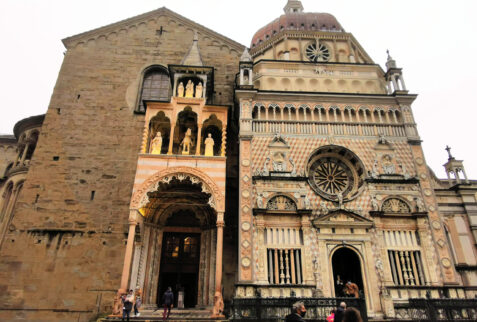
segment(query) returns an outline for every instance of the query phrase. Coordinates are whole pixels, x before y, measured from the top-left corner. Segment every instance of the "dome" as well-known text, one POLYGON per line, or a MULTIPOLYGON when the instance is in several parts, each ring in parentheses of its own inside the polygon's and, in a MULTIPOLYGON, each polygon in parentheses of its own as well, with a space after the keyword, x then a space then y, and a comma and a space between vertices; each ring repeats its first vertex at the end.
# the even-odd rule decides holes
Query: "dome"
POLYGON ((344 30, 338 21, 333 15, 326 13, 315 13, 293 12, 287 12, 287 13, 279 17, 256 32, 251 43, 251 48, 252 48, 267 40, 276 34, 283 30, 312 31, 326 31, 343 32, 344 30))

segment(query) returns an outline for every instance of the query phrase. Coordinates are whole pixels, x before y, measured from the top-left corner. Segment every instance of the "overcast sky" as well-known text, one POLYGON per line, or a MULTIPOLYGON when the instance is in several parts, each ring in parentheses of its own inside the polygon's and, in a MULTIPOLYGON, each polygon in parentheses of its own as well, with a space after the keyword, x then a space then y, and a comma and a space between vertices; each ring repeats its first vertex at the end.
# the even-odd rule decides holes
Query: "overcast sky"
MULTIPOLYGON (((477 31, 477 0, 360 0, 302 0, 306 12, 327 12, 333 14, 347 31, 352 33, 375 62, 384 67, 387 48, 403 71, 406 84, 411 93, 419 94, 413 108, 426 155, 427 162, 439 177, 446 177, 442 165, 447 160, 446 145, 450 145, 455 158, 463 159, 468 175, 477 180, 477 153, 475 147, 477 106, 473 95, 477 90, 477 41, 475 35, 477 31)), ((64 49, 61 39, 159 8, 164 6, 194 21, 245 45, 249 46, 253 35, 257 30, 282 14, 286 0, 205 0, 199 1, 181 0, 0 0, 0 40, 2 45, 0 52, 0 134, 12 134, 14 124, 20 119, 46 112, 63 58, 64 49)))

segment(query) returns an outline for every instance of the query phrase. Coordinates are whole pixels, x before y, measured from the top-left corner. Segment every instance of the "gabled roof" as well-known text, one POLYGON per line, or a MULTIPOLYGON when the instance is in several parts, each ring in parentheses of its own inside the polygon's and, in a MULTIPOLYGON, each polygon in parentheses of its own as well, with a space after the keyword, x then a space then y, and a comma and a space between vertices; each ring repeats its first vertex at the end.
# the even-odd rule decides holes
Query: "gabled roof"
POLYGON ((177 20, 190 27, 210 36, 221 40, 236 50, 242 52, 245 46, 208 28, 182 16, 164 7, 161 8, 139 15, 127 19, 95 29, 69 37, 63 39, 62 42, 66 48, 77 42, 86 41, 90 39, 94 39, 102 35, 106 35, 109 33, 114 32, 122 28, 132 26, 159 16, 168 16, 177 20))

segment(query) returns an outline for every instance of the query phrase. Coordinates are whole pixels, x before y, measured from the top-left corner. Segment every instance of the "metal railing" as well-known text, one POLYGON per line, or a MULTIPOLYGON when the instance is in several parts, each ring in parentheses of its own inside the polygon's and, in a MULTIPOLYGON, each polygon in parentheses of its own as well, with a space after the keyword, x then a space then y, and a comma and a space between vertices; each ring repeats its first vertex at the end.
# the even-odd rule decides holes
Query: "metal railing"
POLYGON ((286 316, 292 312, 292 305, 298 301, 303 301, 307 311, 305 321, 326 321, 326 317, 330 314, 331 311, 337 309, 341 302, 345 302, 348 307, 354 307, 360 311, 363 321, 367 321, 367 313, 365 300, 360 298, 297 298, 293 297, 285 298, 268 298, 257 297, 253 298, 235 298, 231 304, 231 313, 230 320, 234 321, 265 322, 273 322, 284 321, 286 316))

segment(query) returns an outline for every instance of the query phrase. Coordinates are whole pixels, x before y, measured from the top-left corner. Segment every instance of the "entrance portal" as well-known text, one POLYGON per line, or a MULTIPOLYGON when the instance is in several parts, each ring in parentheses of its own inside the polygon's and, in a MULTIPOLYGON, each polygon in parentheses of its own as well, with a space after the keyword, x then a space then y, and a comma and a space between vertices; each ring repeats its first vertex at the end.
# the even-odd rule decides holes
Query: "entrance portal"
POLYGON ((333 255, 332 260, 333 274, 335 286, 335 297, 342 297, 347 296, 344 292, 344 285, 349 281, 357 285, 360 293, 360 297, 363 297, 363 282, 361 272, 361 267, 360 260, 356 252, 348 248, 344 247, 337 250, 333 255))
POLYGON ((157 298, 159 307, 162 303, 162 297, 167 288, 171 287, 173 291, 175 300, 174 306, 177 307, 179 298, 179 292, 183 292, 184 307, 194 307, 197 305, 198 281, 200 242, 200 234, 188 233, 164 233, 162 247, 162 251, 159 280, 158 294, 157 298))

